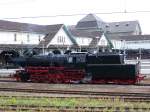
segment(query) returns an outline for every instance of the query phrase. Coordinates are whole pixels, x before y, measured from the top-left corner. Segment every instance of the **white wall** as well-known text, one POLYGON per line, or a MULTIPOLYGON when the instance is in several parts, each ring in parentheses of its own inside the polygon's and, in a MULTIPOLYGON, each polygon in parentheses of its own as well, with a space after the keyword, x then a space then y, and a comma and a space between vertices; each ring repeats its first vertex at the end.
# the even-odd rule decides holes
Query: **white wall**
POLYGON ((73 44, 69 37, 62 28, 56 33, 56 34, 51 41, 47 46, 48 47, 50 45, 65 45, 69 46, 73 45, 73 44))
POLYGON ((93 38, 81 37, 77 37, 75 38, 78 45, 81 46, 87 46, 91 43, 92 39, 93 38))
POLYGON ((3 32, 5 31, 0 31, 0 44, 39 44, 39 35, 41 39, 44 38, 44 34, 29 33, 15 32, 5 32, 7 31, 3 32), (15 39, 15 33, 16 35, 16 42, 15 39))
POLYGON ((117 40, 111 40, 111 41, 113 45, 114 49, 121 49, 122 45, 121 41, 117 40))
POLYGON ((150 49, 150 40, 146 40, 134 41, 123 41, 115 40, 111 40, 112 43, 114 47, 114 49, 140 49, 138 48, 146 49, 150 49))
POLYGON ((125 44, 126 48, 127 49, 137 49, 141 48, 146 49, 150 49, 150 40, 143 40, 139 41, 130 41, 126 42, 126 46, 125 44))
POLYGON ((108 42, 105 36, 103 34, 98 43, 98 46, 103 46, 103 47, 108 45, 108 42))

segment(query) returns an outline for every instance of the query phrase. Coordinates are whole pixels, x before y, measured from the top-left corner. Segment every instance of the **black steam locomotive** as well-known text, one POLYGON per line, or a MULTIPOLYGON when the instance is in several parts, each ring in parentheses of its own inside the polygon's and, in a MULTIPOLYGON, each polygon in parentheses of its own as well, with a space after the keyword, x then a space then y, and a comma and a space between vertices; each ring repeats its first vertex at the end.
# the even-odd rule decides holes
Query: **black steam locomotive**
POLYGON ((28 81, 37 82, 56 83, 94 83, 98 84, 103 83, 127 84, 133 84, 137 83, 144 78, 139 74, 139 68, 138 64, 125 64, 124 60, 124 56, 122 54, 104 53, 91 54, 84 52, 77 52, 79 53, 59 54, 51 54, 44 56, 35 56, 29 57, 15 58, 10 61, 11 63, 18 64, 24 68, 22 70, 18 70, 14 75, 18 82, 19 81, 28 81))

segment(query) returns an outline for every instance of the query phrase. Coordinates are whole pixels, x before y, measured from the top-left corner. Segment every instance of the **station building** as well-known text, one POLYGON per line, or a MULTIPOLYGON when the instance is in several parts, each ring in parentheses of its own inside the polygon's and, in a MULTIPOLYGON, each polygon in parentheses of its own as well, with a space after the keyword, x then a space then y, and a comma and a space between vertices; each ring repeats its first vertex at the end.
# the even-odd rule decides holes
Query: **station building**
POLYGON ((34 48, 41 49, 41 51, 46 50, 59 49, 65 51, 66 49, 81 50, 99 50, 114 49, 118 50, 123 49, 144 49, 149 50, 150 48, 149 49, 150 36, 148 35, 142 35, 142 31, 139 22, 135 20, 136 21, 132 21, 110 22, 106 22, 104 21, 94 14, 89 14, 79 20, 76 25, 73 25, 67 26, 63 24, 47 25, 42 25, 23 23, 8 21, 0 20, 0 49, 1 51, 10 49, 21 50, 29 48, 32 49, 34 48))

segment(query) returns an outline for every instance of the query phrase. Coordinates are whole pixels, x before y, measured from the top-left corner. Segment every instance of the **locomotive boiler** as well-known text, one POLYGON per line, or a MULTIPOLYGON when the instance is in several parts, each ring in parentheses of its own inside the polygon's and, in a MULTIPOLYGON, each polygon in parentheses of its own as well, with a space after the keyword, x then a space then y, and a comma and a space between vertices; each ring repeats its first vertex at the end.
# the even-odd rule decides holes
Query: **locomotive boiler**
POLYGON ((127 84, 135 84, 137 83, 144 78, 144 77, 139 74, 139 65, 137 64, 125 64, 124 59, 124 55, 121 54, 105 53, 90 54, 85 52, 77 52, 79 53, 59 54, 51 54, 44 56, 38 56, 28 57, 20 59, 19 58, 13 59, 10 61, 13 63, 18 64, 24 68, 24 69, 17 71, 14 75, 18 82, 19 81, 26 81, 37 82, 56 83, 88 83, 93 84, 93 83, 97 84, 104 83, 127 84))

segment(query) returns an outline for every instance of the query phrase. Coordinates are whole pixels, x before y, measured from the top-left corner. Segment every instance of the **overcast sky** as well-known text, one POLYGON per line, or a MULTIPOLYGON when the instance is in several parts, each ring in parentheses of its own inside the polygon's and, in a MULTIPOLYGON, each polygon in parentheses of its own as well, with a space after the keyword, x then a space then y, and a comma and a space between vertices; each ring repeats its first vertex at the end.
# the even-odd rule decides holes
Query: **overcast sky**
POLYGON ((25 22, 37 24, 58 24, 63 23, 66 25, 71 25, 76 24, 79 20, 85 16, 84 14, 93 13, 97 13, 96 15, 106 22, 128 21, 137 20, 139 21, 142 29, 143 34, 150 34, 150 0, 0 0, 0 19, 9 18, 8 20, 21 22, 25 22), (123 11, 132 12, 137 12, 135 13, 122 13, 102 14, 97 14, 100 13, 123 12, 125 12, 123 11), (55 16, 53 17, 40 17, 40 18, 37 16, 55 16), (21 17, 38 17, 36 18, 20 18, 21 17), (74 15, 72 16, 57 16, 59 15, 74 15), (18 18, 20 19, 9 19, 11 18, 18 18), (143 11, 149 11, 147 12, 141 12, 143 11))

